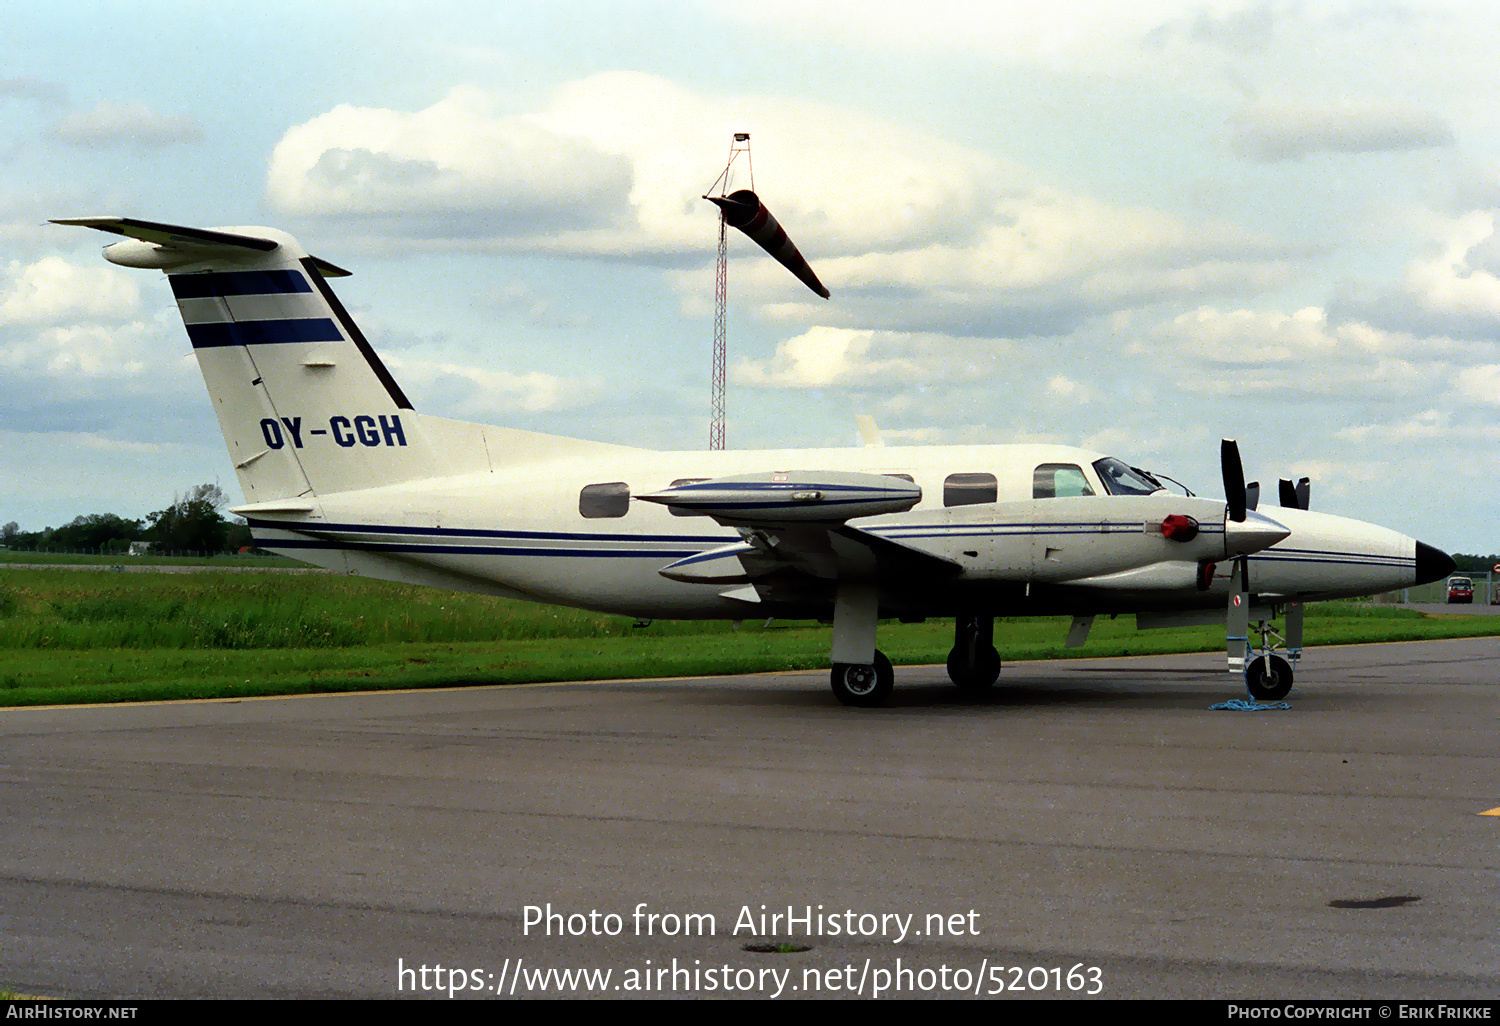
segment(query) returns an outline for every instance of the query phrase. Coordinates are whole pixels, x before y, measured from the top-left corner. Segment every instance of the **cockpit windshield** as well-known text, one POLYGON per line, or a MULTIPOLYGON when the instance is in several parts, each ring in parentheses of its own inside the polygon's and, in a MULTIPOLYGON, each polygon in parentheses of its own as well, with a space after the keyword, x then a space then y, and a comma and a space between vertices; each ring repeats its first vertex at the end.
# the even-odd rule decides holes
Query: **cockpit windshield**
POLYGON ((1093 466, 1107 491, 1113 495, 1146 495, 1165 490, 1164 486, 1151 475, 1136 468, 1133 468, 1116 458, 1108 457, 1094 462, 1093 466))

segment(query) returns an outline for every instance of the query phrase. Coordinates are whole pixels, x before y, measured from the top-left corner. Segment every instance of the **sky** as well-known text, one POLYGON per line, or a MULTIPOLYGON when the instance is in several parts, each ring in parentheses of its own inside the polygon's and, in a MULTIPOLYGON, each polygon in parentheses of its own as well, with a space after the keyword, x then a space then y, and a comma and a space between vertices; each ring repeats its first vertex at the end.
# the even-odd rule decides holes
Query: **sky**
POLYGON ((49 218, 115 215, 201 227, 265 225, 292 232, 310 252, 355 273, 333 285, 421 412, 654 448, 707 447, 717 211, 702 199, 726 166, 732 132, 750 132, 750 162, 735 161, 732 187, 754 186, 833 295, 821 300, 741 236, 730 237, 728 447, 744 449, 858 445, 857 415, 873 416, 888 444, 1055 442, 1097 448, 1219 496, 1218 439, 1238 438, 1248 479, 1311 476, 1313 508, 1380 523, 1454 552, 1500 552, 1500 234, 1500 111, 1494 67, 1500 9, 1486 3, 1074 3, 805 1, 227 4, 18 2, 0 43, 0 518, 32 531, 96 511, 141 517, 198 483, 218 480, 237 502, 239 490, 164 276, 104 263, 99 233, 47 224, 49 218))

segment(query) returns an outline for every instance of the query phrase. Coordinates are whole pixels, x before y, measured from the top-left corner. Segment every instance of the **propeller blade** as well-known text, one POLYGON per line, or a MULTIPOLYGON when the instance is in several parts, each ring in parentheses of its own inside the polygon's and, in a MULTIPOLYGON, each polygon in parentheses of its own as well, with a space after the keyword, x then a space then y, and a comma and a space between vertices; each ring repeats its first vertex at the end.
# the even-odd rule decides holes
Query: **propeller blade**
POLYGON ((1280 479, 1279 484, 1280 505, 1284 508, 1295 508, 1305 510, 1309 508, 1310 488, 1310 478, 1304 477, 1299 480, 1295 486, 1289 479, 1280 479))
POLYGON ((1246 515, 1246 487, 1241 460, 1236 440, 1224 439, 1221 443, 1221 464, 1228 518, 1235 522, 1244 522, 1246 515))
POLYGON ((1246 487, 1246 505, 1247 509, 1252 511, 1257 510, 1260 492, 1260 486, 1259 482, 1251 482, 1246 487))

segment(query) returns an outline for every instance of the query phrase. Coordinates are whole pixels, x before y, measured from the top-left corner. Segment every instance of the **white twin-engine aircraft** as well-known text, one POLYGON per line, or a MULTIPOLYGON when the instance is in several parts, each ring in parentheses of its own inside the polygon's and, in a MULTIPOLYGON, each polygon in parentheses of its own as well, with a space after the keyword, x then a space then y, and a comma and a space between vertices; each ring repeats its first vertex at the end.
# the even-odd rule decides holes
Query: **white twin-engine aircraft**
POLYGON ((1455 565, 1445 553, 1388 529, 1308 510, 1308 485, 1282 481, 1275 518, 1256 512, 1259 485, 1245 485, 1236 446, 1226 441, 1221 455, 1227 502, 1171 492, 1156 477, 1112 456, 1064 446, 1022 445, 662 452, 448 420, 417 412, 325 281, 349 273, 309 255, 286 233, 259 227, 195 229, 114 217, 59 220, 128 237, 103 250, 112 263, 167 272, 247 501, 237 508, 262 547, 352 574, 649 618, 814 618, 832 621, 832 690, 847 705, 878 705, 892 692, 893 669, 875 645, 879 618, 955 617, 949 675, 961 689, 987 689, 1001 670, 992 635, 994 616, 1072 614, 1069 644, 1081 645, 1096 615, 1134 612, 1142 628, 1226 620, 1231 670, 1243 670, 1252 698, 1285 696, 1300 649, 1303 602, 1368 594, 1443 578, 1455 565), (1284 638, 1268 624, 1278 612, 1286 615, 1284 638))

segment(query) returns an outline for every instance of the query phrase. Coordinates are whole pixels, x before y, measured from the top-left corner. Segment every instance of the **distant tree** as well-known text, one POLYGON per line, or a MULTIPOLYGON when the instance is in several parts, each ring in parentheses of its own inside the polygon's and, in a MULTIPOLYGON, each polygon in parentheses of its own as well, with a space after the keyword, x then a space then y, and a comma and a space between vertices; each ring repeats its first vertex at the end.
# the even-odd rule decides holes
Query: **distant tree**
POLYGON ((185 499, 192 501, 206 501, 216 510, 221 509, 229 503, 229 497, 216 482, 197 485, 189 489, 185 499))
POLYGON ((98 513, 75 517, 73 521, 53 532, 49 543, 61 548, 74 549, 127 548, 130 541, 139 539, 142 535, 143 525, 141 520, 128 520, 112 513, 98 513))
POLYGON ((222 490, 215 484, 193 486, 186 496, 176 498, 173 504, 165 509, 151 513, 147 518, 151 522, 150 534, 157 545, 162 548, 216 552, 226 549, 230 525, 217 510, 227 500, 222 490))
POLYGON ((7 541, 20 534, 20 527, 17 522, 11 521, 0 527, 0 539, 7 541))
POLYGON ((1458 571, 1478 572, 1491 570, 1495 565, 1500 564, 1500 554, 1483 555, 1457 553, 1453 555, 1458 571))

